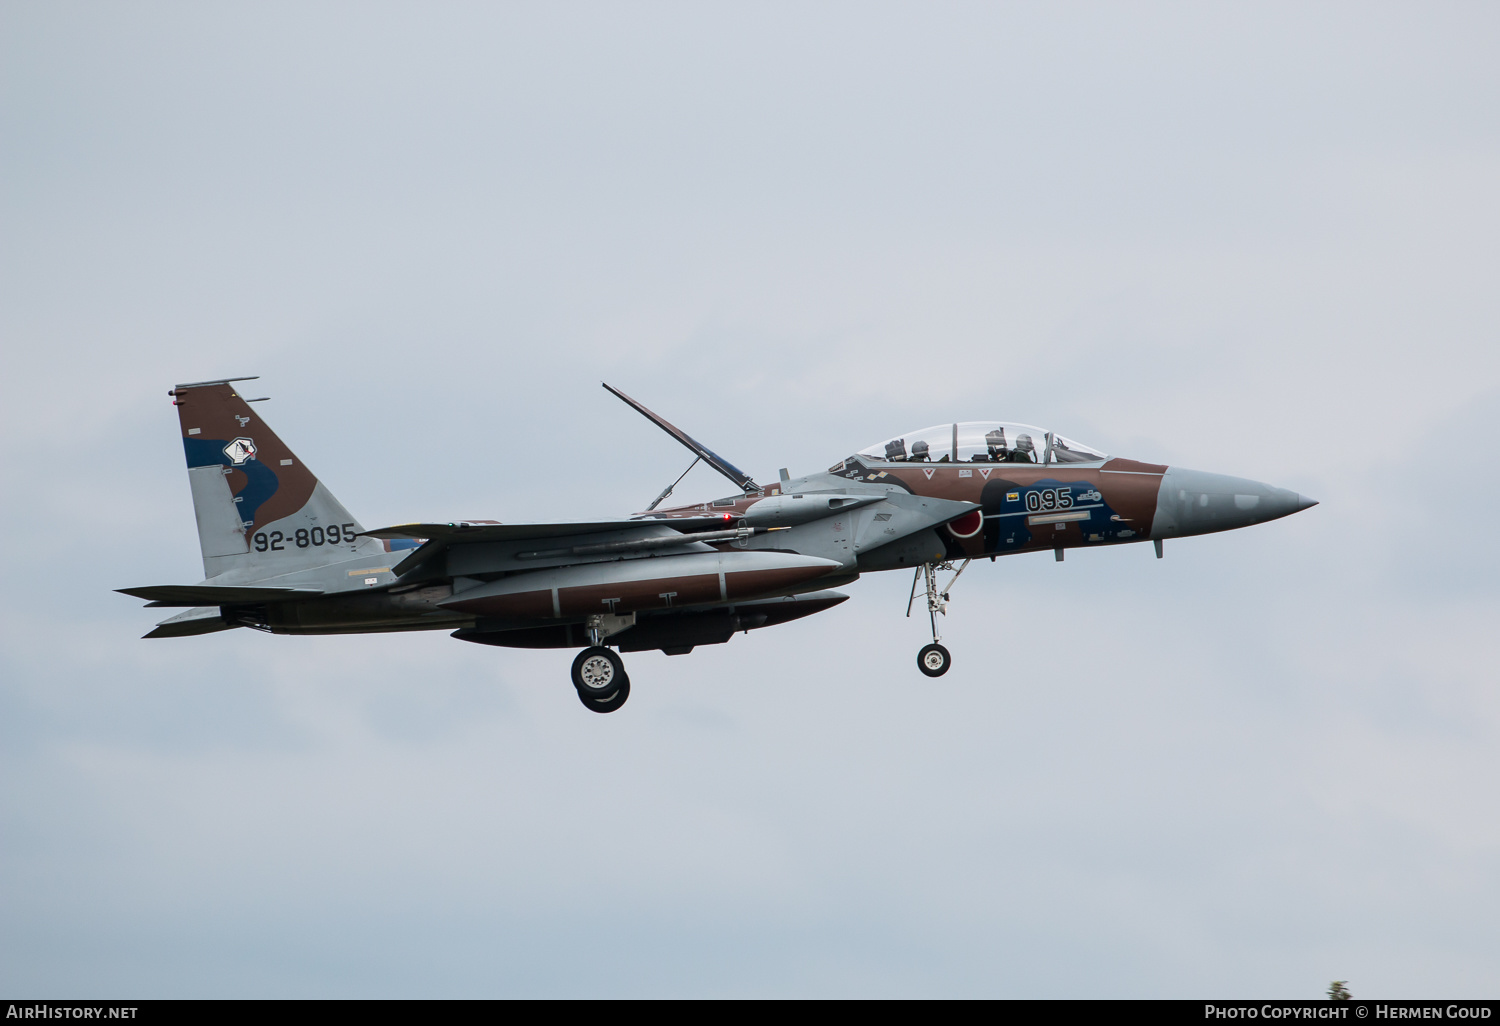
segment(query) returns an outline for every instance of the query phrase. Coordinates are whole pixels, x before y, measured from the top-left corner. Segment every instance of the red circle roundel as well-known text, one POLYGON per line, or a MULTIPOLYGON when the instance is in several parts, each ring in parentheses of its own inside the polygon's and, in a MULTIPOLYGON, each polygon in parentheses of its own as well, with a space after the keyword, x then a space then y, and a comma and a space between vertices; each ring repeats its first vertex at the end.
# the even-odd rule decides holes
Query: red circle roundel
POLYGON ((976 535, 981 529, 983 525, 983 517, 981 511, 977 509, 969 512, 948 523, 947 527, 951 534, 958 538, 967 538, 976 535))

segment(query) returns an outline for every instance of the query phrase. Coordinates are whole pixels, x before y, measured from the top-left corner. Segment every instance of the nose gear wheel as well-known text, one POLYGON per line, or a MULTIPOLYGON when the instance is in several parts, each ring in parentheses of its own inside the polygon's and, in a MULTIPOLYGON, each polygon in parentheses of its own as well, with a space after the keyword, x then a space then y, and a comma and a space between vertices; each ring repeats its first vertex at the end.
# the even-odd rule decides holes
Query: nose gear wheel
POLYGON ((951 665, 951 655, 944 645, 933 643, 922 648, 919 653, 917 659, 918 666, 922 673, 930 677, 937 677, 946 673, 951 665))

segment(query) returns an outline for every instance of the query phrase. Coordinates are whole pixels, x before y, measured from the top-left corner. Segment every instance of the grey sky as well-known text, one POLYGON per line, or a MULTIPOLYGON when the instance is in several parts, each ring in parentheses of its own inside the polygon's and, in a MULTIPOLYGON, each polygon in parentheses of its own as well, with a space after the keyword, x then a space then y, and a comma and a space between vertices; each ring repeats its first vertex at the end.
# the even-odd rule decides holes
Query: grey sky
MULTIPOLYGON (((1339 977, 1359 996, 1493 996, 1500 987, 1500 782, 1494 442, 1500 423, 1500 12, 1485 4, 1029 5, 48 5, 0 3, 0 514, 9 543, 0 632, 0 990, 49 995, 681 995, 1314 996, 1339 977), (424 518, 579 518, 638 510, 691 458, 597 386, 602 378, 635 395, 758 477, 811 471, 891 433, 956 418, 1039 422, 1109 452, 1267 480, 1323 501, 1288 521, 1170 545, 999 561, 966 574, 945 630, 955 669, 931 682, 913 666, 924 625, 904 618, 906 578, 867 576, 838 610, 681 657, 630 656, 636 694, 617 716, 587 717, 568 690, 566 653, 491 650, 431 637, 275 638, 243 631, 177 641, 138 641, 157 617, 110 588, 196 580, 194 523, 167 388, 177 381, 260 373, 267 418, 367 527, 424 518)), ((705 499, 730 487, 700 468, 677 495, 705 499)))

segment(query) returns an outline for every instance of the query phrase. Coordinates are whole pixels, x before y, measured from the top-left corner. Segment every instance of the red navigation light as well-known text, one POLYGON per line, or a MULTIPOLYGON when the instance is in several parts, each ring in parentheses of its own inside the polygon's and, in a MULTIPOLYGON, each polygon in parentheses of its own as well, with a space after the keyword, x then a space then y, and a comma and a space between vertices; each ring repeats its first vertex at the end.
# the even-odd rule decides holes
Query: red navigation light
POLYGON ((728 521, 732 519, 732 514, 725 513, 721 515, 723 520, 728 521))

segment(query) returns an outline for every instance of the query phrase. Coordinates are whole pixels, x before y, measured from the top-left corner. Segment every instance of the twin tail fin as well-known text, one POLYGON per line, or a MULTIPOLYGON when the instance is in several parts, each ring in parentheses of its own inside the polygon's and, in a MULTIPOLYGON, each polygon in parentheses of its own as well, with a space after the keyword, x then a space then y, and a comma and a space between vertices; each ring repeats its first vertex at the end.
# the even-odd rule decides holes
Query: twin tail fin
POLYGON ((270 428, 236 389, 235 383, 254 379, 240 378, 178 385, 170 392, 178 411, 206 579, 233 572, 236 580, 262 579, 341 561, 361 554, 379 556, 386 550, 381 540, 359 537, 362 526, 270 428))

